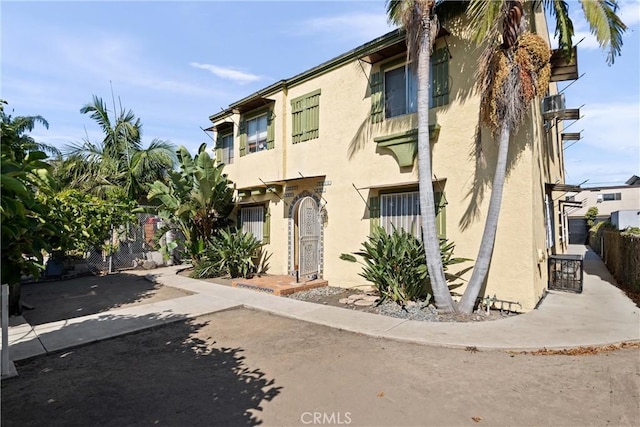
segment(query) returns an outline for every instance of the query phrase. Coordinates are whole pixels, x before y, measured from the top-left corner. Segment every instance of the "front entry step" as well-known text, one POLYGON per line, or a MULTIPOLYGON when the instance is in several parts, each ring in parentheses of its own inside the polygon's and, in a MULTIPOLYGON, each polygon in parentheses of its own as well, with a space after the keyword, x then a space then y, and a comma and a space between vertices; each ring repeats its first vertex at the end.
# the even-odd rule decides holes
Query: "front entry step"
POLYGON ((262 276, 249 279, 239 279, 232 281, 232 287, 243 288, 268 293, 279 296, 289 295, 294 293, 311 289, 328 286, 328 281, 323 279, 318 279, 296 282, 294 277, 286 275, 262 276))

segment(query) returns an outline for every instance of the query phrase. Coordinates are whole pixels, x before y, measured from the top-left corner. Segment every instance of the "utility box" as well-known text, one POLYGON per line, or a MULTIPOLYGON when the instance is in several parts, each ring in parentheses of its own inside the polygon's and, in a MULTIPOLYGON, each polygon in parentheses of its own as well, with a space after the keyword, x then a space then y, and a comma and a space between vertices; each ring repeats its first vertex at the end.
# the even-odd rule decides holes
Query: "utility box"
POLYGON ((560 290, 581 293, 583 288, 583 257, 580 255, 553 255, 549 257, 548 264, 549 282, 547 287, 551 290, 560 290))

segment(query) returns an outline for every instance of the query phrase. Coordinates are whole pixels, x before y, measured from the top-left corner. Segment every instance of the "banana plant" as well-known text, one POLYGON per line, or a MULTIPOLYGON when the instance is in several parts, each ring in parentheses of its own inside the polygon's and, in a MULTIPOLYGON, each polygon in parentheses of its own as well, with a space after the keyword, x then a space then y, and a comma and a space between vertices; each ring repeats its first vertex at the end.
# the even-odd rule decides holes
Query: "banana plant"
POLYGON ((146 198, 151 201, 159 202, 158 214, 167 224, 162 231, 173 229, 179 231, 183 235, 185 248, 194 262, 198 260, 200 255, 215 236, 219 234, 219 230, 229 225, 230 221, 229 216, 234 208, 234 185, 223 172, 223 163, 216 164, 206 150, 206 144, 202 144, 194 158, 184 146, 180 147, 177 152, 180 170, 169 172, 169 180, 166 184, 160 181, 154 181, 146 198))

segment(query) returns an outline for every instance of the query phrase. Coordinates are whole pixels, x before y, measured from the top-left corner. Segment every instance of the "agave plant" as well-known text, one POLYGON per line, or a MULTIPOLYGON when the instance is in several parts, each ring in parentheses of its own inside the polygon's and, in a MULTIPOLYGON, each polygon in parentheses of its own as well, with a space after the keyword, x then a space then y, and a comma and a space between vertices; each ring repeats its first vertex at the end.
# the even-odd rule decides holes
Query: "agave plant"
MULTIPOLYGON (((425 251, 423 243, 413 235, 402 229, 395 230, 390 235, 381 227, 377 227, 363 244, 363 250, 349 254, 341 254, 340 259, 351 262, 359 262, 355 256, 362 258, 363 271, 359 275, 373 284, 381 297, 380 303, 388 298, 403 305, 410 301, 422 300, 427 302, 431 299, 432 291, 427 267, 425 261, 425 251)), ((440 244, 441 259, 446 279, 451 282, 461 277, 470 267, 456 273, 446 273, 449 266, 467 261, 469 259, 453 257, 454 244, 442 238, 440 244)), ((451 284, 450 289, 456 286, 451 284)))

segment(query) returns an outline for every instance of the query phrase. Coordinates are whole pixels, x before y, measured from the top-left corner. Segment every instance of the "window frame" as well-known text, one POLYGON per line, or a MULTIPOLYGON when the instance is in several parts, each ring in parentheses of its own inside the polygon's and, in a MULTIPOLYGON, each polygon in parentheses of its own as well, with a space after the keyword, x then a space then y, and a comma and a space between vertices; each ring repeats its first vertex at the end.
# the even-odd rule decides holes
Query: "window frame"
POLYGON ((234 150, 234 138, 233 131, 232 129, 219 134, 220 141, 218 149, 221 156, 219 160, 220 161, 225 164, 233 164, 235 159, 234 150), (231 143, 225 145, 225 140, 227 140, 231 143))
MULTIPOLYGON (((243 157, 247 155, 270 150, 275 148, 274 107, 275 102, 271 102, 267 105, 241 114, 237 135, 239 139, 239 157, 243 157), (262 149, 252 151, 249 150, 249 136, 248 132, 249 122, 259 119, 265 115, 267 124, 266 133, 266 141, 262 149)), ((256 139, 256 149, 259 145, 259 139, 256 139)))
MULTIPOLYGON (((371 110, 370 114, 372 123, 378 123, 384 120, 416 113, 410 111, 412 101, 408 96, 405 101, 405 113, 392 116, 387 116, 387 102, 386 73, 403 66, 405 70, 405 95, 410 93, 410 82, 415 79, 415 103, 417 112, 417 78, 411 79, 406 78, 407 72, 411 72, 412 68, 405 57, 398 57, 385 62, 381 62, 376 72, 372 71, 369 80, 369 84, 371 99, 371 110)), ((449 73, 449 63, 450 55, 448 47, 444 46, 434 50, 431 56, 430 67, 429 102, 429 109, 448 105, 452 85, 449 73)))
POLYGON ((239 218, 238 218, 241 230, 244 232, 251 232, 254 237, 260 241, 263 241, 264 237, 264 225, 266 217, 266 206, 263 204, 240 206, 239 218), (254 215, 258 217, 257 219, 253 218, 245 219, 243 212, 247 211, 252 210, 254 215), (248 226, 245 224, 252 224, 248 226))
POLYGON ((250 154, 268 150, 268 146, 267 144, 268 138, 269 116, 269 111, 265 111, 261 113, 246 119, 245 129, 246 139, 246 148, 247 154, 250 154), (260 138, 262 133, 259 127, 256 128, 256 132, 255 137, 256 137, 255 146, 254 150, 251 149, 251 136, 249 132, 250 123, 255 121, 259 124, 260 119, 264 119, 264 138, 263 142, 260 138))
MULTIPOLYGON (((415 187, 392 189, 380 189, 376 197, 370 197, 370 203, 377 201, 377 206, 370 206, 370 220, 373 220, 371 226, 379 225, 388 232, 391 231, 382 224, 383 220, 383 197, 413 193, 416 195, 419 209, 419 188, 415 187)), ((434 192, 434 203, 436 210, 436 227, 439 239, 446 239, 446 192, 443 190, 434 192)), ((416 217, 416 224, 417 226, 415 230, 407 230, 409 233, 422 240, 422 231, 421 212, 416 217)))

